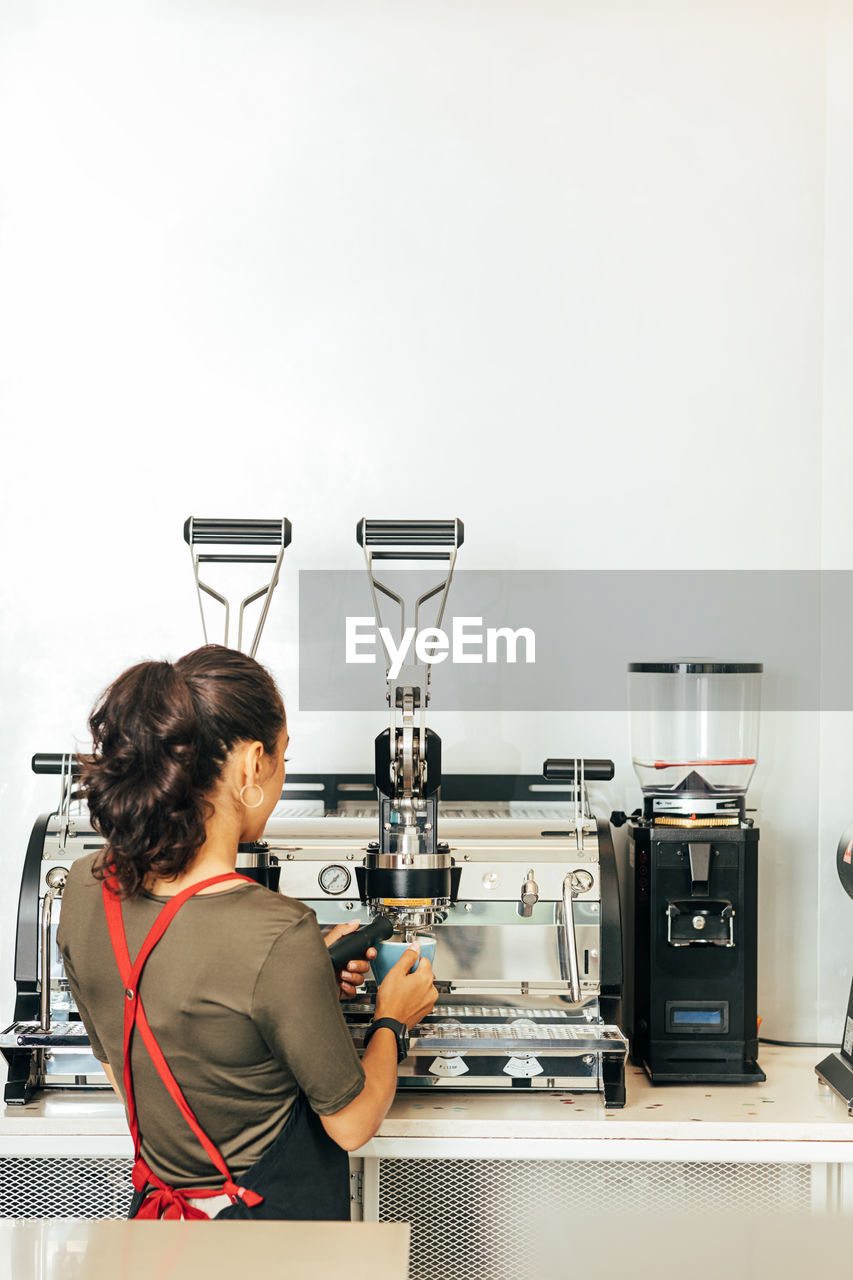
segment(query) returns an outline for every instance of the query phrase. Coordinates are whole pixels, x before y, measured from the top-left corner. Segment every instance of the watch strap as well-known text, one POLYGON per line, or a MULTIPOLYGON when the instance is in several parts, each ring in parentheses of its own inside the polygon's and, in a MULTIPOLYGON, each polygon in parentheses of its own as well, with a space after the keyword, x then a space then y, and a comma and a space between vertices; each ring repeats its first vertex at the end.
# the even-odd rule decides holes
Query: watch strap
POLYGON ((397 1042, 397 1049, 398 1063, 402 1062, 408 1054, 408 1028, 404 1022, 387 1017, 378 1019, 371 1023, 366 1032, 363 1043, 365 1050, 376 1030, 386 1026, 394 1032, 397 1042))

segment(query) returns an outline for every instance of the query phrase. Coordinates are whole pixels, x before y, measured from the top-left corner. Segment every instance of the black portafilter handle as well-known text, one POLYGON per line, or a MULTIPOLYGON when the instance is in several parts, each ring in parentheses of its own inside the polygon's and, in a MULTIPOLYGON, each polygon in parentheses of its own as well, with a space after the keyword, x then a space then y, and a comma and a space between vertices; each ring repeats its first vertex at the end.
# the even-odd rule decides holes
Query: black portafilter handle
POLYGON ((330 958, 335 969, 342 969, 351 960, 364 958, 368 949, 378 943, 391 937, 393 933, 393 925, 387 916, 379 915, 370 924, 351 933, 332 944, 328 949, 330 958))

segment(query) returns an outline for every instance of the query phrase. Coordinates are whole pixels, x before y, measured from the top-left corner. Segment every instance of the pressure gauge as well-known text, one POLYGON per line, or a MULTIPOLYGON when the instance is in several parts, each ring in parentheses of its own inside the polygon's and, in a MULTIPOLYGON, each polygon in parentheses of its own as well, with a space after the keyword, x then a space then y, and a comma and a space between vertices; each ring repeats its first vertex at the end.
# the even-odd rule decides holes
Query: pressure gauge
POLYGON ((351 882, 351 874, 345 866, 338 864, 329 864, 322 868, 318 877, 320 886, 327 894, 339 895, 345 893, 351 882))

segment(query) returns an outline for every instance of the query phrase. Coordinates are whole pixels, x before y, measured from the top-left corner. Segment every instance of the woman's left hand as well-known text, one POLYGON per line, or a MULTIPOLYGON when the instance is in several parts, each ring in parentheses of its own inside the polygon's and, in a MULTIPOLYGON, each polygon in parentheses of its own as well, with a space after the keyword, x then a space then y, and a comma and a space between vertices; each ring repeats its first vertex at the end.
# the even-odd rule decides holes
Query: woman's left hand
MULTIPOLYGON (((355 997, 359 986, 363 985, 365 975, 370 967, 369 962, 377 955, 375 947, 371 947, 367 950, 365 959, 349 960, 345 969, 336 971, 340 1000, 347 1000, 355 997)), ((324 941, 327 947, 359 928, 359 921, 354 920, 344 924, 336 925, 324 934, 324 941)))

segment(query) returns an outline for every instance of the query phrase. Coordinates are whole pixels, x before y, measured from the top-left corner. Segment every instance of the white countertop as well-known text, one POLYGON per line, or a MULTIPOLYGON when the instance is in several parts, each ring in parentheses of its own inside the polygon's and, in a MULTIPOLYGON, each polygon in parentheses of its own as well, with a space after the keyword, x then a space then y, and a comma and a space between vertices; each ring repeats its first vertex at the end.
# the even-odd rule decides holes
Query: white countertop
MULTIPOLYGON (((114 1280, 217 1280, 247 1271, 269 1276, 287 1275, 292 1280, 323 1280, 338 1273, 350 1280, 401 1280, 408 1275, 409 1226, 398 1223, 221 1222, 211 1228, 192 1222, 146 1222, 71 1220, 0 1221, 0 1267, 15 1280, 114 1280)), ((567 1276, 618 1275, 627 1270, 637 1280, 717 1280, 752 1280, 763 1274, 778 1280, 798 1280, 807 1275, 842 1276, 849 1272, 850 1244, 849 1218, 818 1214, 727 1216, 725 1222, 674 1224, 671 1214, 655 1213, 633 1217, 616 1240, 612 1214, 584 1218, 581 1230, 567 1230, 564 1221, 552 1223, 550 1233, 536 1241, 534 1263, 539 1280, 563 1280, 567 1276)))
MULTIPOLYGON (((399 1092, 377 1136, 356 1154, 363 1156, 452 1156, 477 1149, 483 1156, 539 1155, 543 1157, 752 1160, 757 1158, 841 1162, 853 1161, 853 1123, 843 1102, 818 1082, 813 1066, 823 1055, 821 1050, 769 1048, 762 1048, 761 1064, 767 1075, 767 1083, 748 1085, 652 1086, 643 1072, 629 1064, 627 1071, 627 1105, 621 1110, 606 1111, 600 1095, 517 1091, 498 1093, 464 1092, 446 1088, 399 1092)), ((0 1155, 46 1152, 129 1155, 131 1150, 122 1107, 111 1093, 46 1092, 25 1107, 7 1107, 0 1118, 0 1155)))
POLYGON ((606 1110, 600 1095, 538 1092, 460 1093, 438 1089, 430 1093, 399 1093, 378 1136, 433 1137, 450 1133, 473 1137, 505 1136, 553 1138, 557 1137, 663 1139, 705 1138, 743 1140, 779 1139, 853 1142, 853 1123, 842 1100, 819 1083, 813 1067, 825 1054, 819 1050, 763 1048, 760 1061, 768 1079, 764 1084, 653 1086, 640 1068, 628 1064, 626 1071, 627 1102, 623 1109, 606 1110))
POLYGON ((0 1268, 15 1280, 112 1280, 119 1276, 126 1280, 209 1280, 237 1275, 246 1267, 247 1257, 258 1274, 272 1276, 285 1274, 293 1280, 324 1280, 338 1272, 351 1280, 407 1280, 410 1230, 407 1224, 349 1223, 336 1222, 222 1221, 213 1229, 200 1229, 195 1222, 164 1221, 32 1220, 0 1220, 0 1268))

